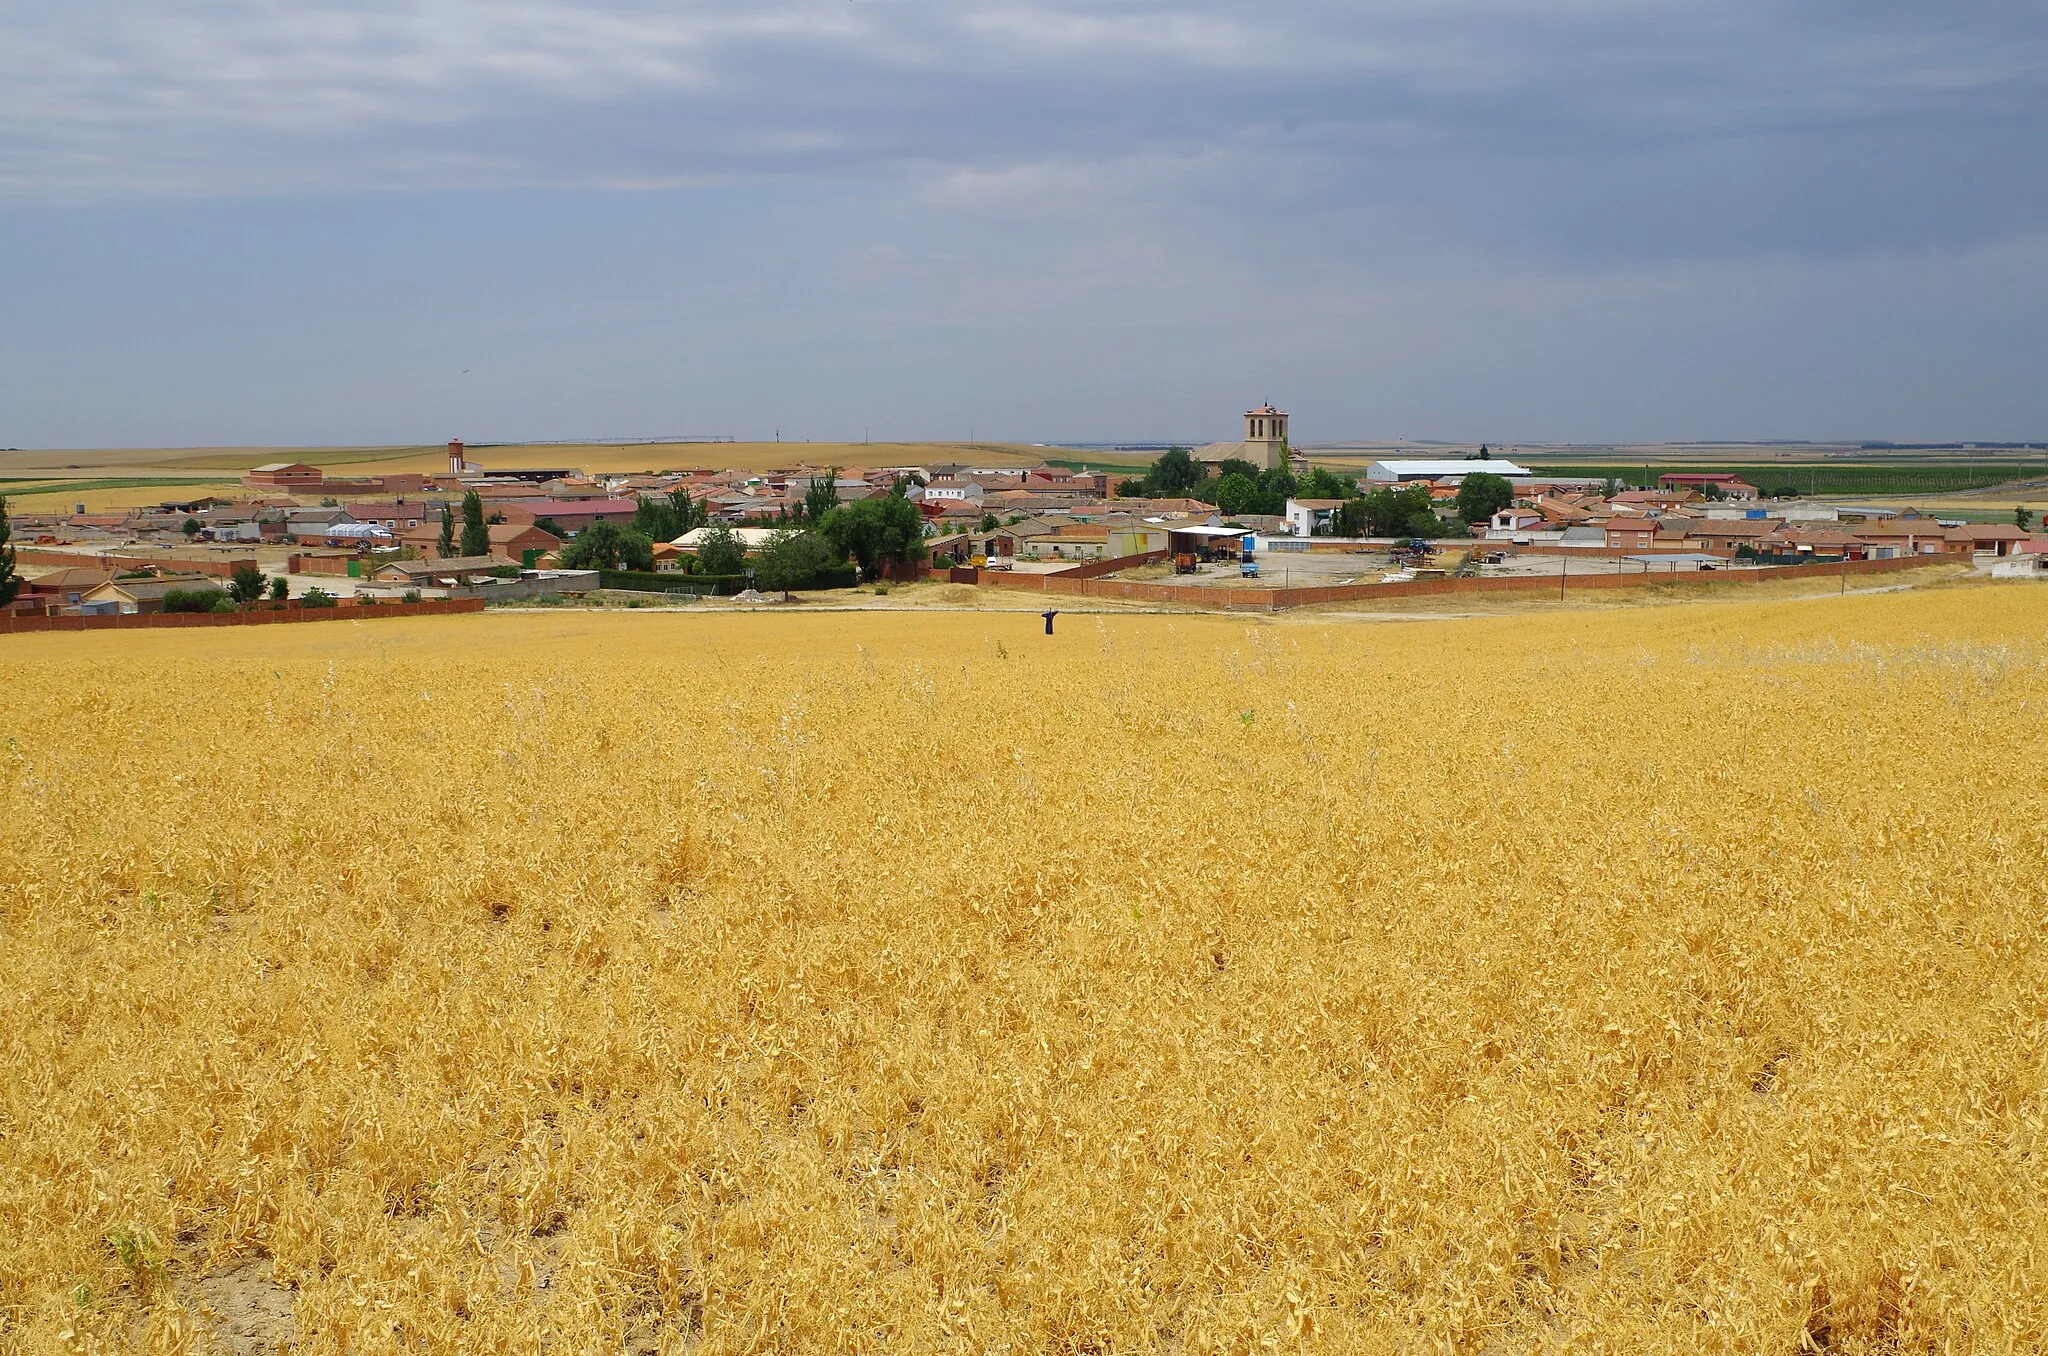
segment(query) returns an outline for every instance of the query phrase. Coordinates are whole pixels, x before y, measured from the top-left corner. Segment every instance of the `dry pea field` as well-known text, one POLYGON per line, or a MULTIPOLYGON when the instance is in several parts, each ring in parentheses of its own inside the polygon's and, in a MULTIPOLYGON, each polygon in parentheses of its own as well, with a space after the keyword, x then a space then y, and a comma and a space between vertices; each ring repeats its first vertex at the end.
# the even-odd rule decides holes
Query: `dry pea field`
POLYGON ((2048 815, 2048 605, 2018 586, 1379 626, 1205 617, 1013 615, 510 615, 190 633, 29 635, 0 644, 0 1351, 1145 1353, 1252 1352, 2033 1352, 2048 1346, 2048 815))

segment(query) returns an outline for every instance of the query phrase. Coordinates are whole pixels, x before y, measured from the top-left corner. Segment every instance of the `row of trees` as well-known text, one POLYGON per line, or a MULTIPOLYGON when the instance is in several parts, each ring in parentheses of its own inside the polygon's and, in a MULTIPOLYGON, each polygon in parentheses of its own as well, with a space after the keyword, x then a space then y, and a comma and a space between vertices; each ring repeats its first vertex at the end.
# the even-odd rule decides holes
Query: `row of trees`
POLYGON ((1143 477, 1125 482, 1119 493, 1124 497, 1190 497, 1215 505, 1224 515, 1282 514, 1288 499, 1344 500, 1334 520, 1339 535, 1368 536, 1464 537, 1470 525, 1484 521, 1513 502, 1514 486, 1503 476, 1481 470, 1463 478, 1453 518, 1441 515, 1426 486, 1385 486, 1362 492, 1355 480, 1317 467, 1298 480, 1284 468, 1263 469, 1239 458, 1218 462, 1214 477, 1188 448, 1176 447, 1161 455, 1143 477))
POLYGON ((708 529, 697 545, 693 572, 726 578, 745 572, 751 563, 762 587, 784 590, 799 588, 851 561, 864 579, 874 579, 888 566, 922 559, 924 518, 898 485, 890 493, 841 505, 837 502, 836 473, 830 478, 813 478, 796 518, 751 557, 741 537, 729 526, 704 522, 708 510, 679 490, 662 500, 640 498, 631 526, 598 521, 577 534, 560 553, 564 568, 637 571, 653 570, 653 546, 703 526, 708 529))

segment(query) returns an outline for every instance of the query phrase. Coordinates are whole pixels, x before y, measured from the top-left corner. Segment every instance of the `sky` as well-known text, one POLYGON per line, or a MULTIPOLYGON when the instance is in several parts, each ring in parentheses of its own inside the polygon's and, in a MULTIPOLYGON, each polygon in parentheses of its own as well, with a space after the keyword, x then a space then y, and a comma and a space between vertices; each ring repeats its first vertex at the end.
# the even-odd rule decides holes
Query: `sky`
POLYGON ((1231 439, 1243 410, 1269 400, 1291 411, 1297 442, 1405 438, 1511 443, 1737 438, 2048 441, 2048 7, 2037 0, 1352 0, 1092 0, 354 0, 0 0, 0 447, 299 445, 697 436, 1103 442, 1231 439))

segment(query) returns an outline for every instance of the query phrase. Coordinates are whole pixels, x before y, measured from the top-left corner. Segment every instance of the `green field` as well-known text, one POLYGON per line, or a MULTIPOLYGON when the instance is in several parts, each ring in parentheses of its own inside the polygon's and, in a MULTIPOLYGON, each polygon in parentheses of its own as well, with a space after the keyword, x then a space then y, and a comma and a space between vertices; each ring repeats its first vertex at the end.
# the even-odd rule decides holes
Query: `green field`
POLYGON ((1984 489, 2048 474, 2048 460, 2026 463, 2009 460, 1996 462, 1887 463, 1881 462, 1746 464, 1734 462, 1696 463, 1576 463, 1568 464, 1530 463, 1539 474, 1573 477, 1613 478, 1631 485, 1652 484, 1664 474, 1732 472, 1743 476, 1769 496, 1789 490, 1800 495, 1908 495, 1949 493, 1984 489))

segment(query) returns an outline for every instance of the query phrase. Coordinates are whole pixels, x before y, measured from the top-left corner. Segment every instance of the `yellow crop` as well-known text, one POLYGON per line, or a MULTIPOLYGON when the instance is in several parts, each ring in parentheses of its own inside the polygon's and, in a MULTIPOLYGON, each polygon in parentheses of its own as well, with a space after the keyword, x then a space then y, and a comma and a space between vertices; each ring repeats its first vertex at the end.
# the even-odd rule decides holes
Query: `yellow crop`
POLYGON ((705 1352, 2024 1352, 2048 1347, 2048 946, 2044 946, 2048 606, 2021 585, 1824 601, 1720 604, 1410 625, 1069 614, 1048 639, 1032 615, 526 615, 196 633, 19 636, 0 645, 0 1350, 176 1350, 295 1338, 308 1352, 699 1350, 705 1352))

